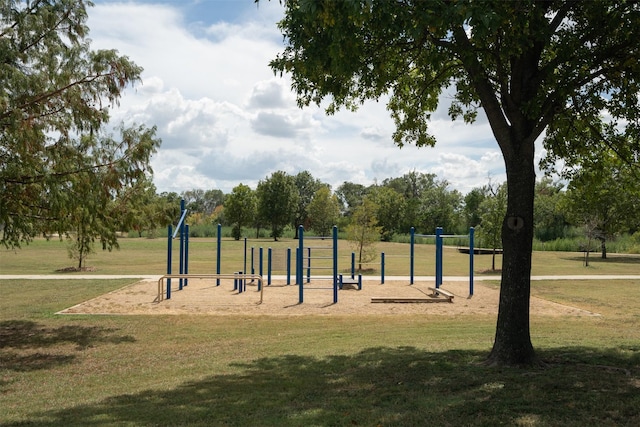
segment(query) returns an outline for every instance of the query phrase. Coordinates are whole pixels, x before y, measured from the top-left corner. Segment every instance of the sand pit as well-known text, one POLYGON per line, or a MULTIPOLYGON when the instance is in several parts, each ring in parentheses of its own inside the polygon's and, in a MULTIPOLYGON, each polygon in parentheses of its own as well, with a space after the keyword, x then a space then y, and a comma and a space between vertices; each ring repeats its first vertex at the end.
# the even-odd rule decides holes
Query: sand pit
MULTIPOLYGON (((454 294, 453 302, 409 303, 371 303, 372 297, 430 298, 432 282, 409 285, 408 281, 388 281, 384 284, 370 279, 364 281, 362 289, 343 289, 338 292, 338 302, 334 305, 331 281, 317 280, 305 285, 304 302, 299 304, 299 287, 276 282, 264 287, 262 304, 256 283, 248 285, 246 292, 240 293, 233 291, 233 280, 222 280, 219 287, 214 279, 189 279, 188 285, 183 290, 177 291, 178 279, 173 279, 171 299, 158 303, 154 301, 157 295, 157 281, 141 281, 61 311, 60 314, 110 314, 133 315, 173 314, 279 316, 325 315, 329 316, 414 314, 451 316, 466 315, 496 315, 498 311, 499 289, 480 283, 475 284, 473 297, 469 298, 469 284, 462 282, 443 283, 442 288, 454 294)), ((556 316, 593 316, 597 314, 533 297, 531 301, 531 315, 556 316)))

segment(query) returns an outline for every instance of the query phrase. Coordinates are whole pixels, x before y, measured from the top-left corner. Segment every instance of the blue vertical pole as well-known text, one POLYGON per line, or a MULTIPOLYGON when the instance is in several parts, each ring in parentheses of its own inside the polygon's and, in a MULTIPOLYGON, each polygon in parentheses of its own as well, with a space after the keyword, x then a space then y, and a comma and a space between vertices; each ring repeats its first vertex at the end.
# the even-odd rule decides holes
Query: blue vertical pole
POLYGON ((296 248, 296 285, 299 285, 300 283, 300 248, 296 248))
MULTIPOLYGON (((180 222, 179 236, 180 234, 179 251, 179 273, 182 274, 184 273, 184 219, 180 222)), ((180 203, 181 211, 181 218, 184 213, 185 207, 185 203, 183 198, 180 203)), ((181 277, 179 280, 179 289, 182 290, 184 281, 181 277)))
MULTIPOLYGON (((185 237, 184 258, 184 274, 188 274, 189 246, 189 226, 187 223, 185 226, 185 237)), ((184 282, 184 286, 188 286, 188 278, 185 278, 184 282)))
POLYGON ((410 233, 410 285, 414 285, 414 256, 415 234, 415 228, 411 226, 410 233))
POLYGON ((333 291, 334 303, 338 303, 338 241, 337 243, 338 229, 334 224, 333 229, 333 291))
POLYGON ((267 285, 269 285, 271 284, 272 264, 272 249, 273 248, 269 247, 267 253, 268 255, 267 260, 267 264, 268 278, 267 285))
MULTIPOLYGON (((168 227, 168 240, 167 245, 168 249, 167 256, 167 275, 171 274, 172 270, 172 227, 170 224, 168 227)), ((166 299, 171 299, 171 279, 167 277, 166 299)))
POLYGON ((255 273, 255 261, 254 256, 255 248, 253 247, 251 247, 251 252, 250 250, 251 256, 251 261, 250 266, 251 264, 250 273, 253 274, 255 273))
POLYGON ((384 284, 385 278, 385 254, 383 251, 381 254, 381 284, 384 284))
POLYGON ((436 230, 436 281, 435 285, 438 289, 442 283, 442 275, 443 271, 442 260, 442 251, 443 247, 442 242, 443 241, 442 236, 443 231, 442 227, 437 227, 436 230))
POLYGON ((244 241, 244 260, 243 273, 247 274, 247 239, 245 236, 244 241))
MULTIPOLYGON (((263 249, 261 246, 259 249, 259 258, 258 262, 259 268, 259 274, 262 278, 263 274, 263 249)), ((261 288, 262 282, 260 281, 262 280, 258 281, 258 290, 262 289, 261 288)))
POLYGON ((355 254, 353 251, 351 254, 351 279, 354 279, 355 275, 355 254))
POLYGON ((291 260, 291 248, 287 248, 286 257, 286 271, 287 269, 286 284, 290 286, 291 260))
POLYGON ((472 226, 469 231, 469 237, 470 255, 469 262, 470 270, 469 274, 470 280, 470 296, 474 295, 474 234, 475 230, 472 226))
MULTIPOLYGON (((221 228, 221 224, 217 224, 217 244, 216 265, 216 274, 221 274, 221 228)), ((216 279, 216 285, 219 286, 220 284, 220 278, 216 279)))
POLYGON ((296 267, 298 279, 299 291, 299 303, 303 303, 303 257, 304 243, 303 241, 304 229, 302 225, 300 225, 299 230, 299 247, 297 253, 297 262, 296 267))

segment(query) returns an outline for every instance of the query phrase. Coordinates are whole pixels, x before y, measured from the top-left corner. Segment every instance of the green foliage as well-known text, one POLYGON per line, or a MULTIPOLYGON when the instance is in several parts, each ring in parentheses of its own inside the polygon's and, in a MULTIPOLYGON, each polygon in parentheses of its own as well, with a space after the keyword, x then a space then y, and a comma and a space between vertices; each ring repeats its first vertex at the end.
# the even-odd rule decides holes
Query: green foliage
POLYGON ((192 213, 199 213, 204 217, 208 217, 212 215, 218 206, 222 206, 224 202, 224 193, 218 189, 202 190, 204 189, 194 189, 185 191, 180 195, 185 202, 185 206, 188 211, 192 213))
POLYGON ((321 186, 315 193, 311 201, 308 206, 309 217, 311 229, 320 236, 329 236, 332 228, 337 222, 340 212, 340 207, 338 199, 336 195, 332 195, 328 186, 321 186))
POLYGON ((256 194, 248 185, 240 184, 232 189, 232 193, 225 198, 225 217, 228 223, 233 225, 233 229, 232 234, 235 239, 239 240, 242 234, 242 227, 250 225, 256 216, 257 202, 256 194))
POLYGON ((449 110, 450 117, 472 123, 480 107, 484 111, 505 161, 508 189, 506 210, 511 226, 503 229, 504 252, 502 294, 494 348, 490 358, 493 363, 514 365, 536 363, 529 333, 529 320, 531 248, 534 234, 535 142, 546 130, 546 147, 552 159, 565 158, 574 159, 589 154, 596 138, 583 139, 584 133, 595 130, 606 137, 607 144, 633 159, 639 153, 640 113, 640 40, 635 33, 640 21, 640 5, 630 1, 576 2, 572 1, 542 2, 532 0, 515 2, 480 2, 469 0, 450 2, 371 1, 359 2, 290 0, 285 2, 285 18, 278 24, 286 43, 284 50, 270 63, 275 72, 290 73, 300 107, 328 100, 327 114, 341 108, 354 109, 367 100, 388 96, 388 108, 396 126, 393 138, 396 144, 432 145, 436 142, 428 130, 428 123, 446 88, 453 88, 449 110), (605 110, 611 119, 606 123, 600 118, 605 110))
POLYGON ((493 249, 492 262, 492 270, 496 270, 496 253, 495 249, 502 247, 502 229, 507 207, 507 188, 506 183, 496 187, 488 186, 488 191, 487 195, 479 206, 479 210, 481 218, 481 223, 477 229, 478 246, 493 249))
POLYGON ((341 204, 341 211, 344 216, 351 216, 353 212, 362 202, 363 197, 367 194, 367 190, 363 185, 350 182, 345 182, 336 189, 336 194, 341 204))
POLYGON ((103 213, 94 209, 107 207, 109 199, 117 199, 124 189, 149 172, 149 158, 159 144, 154 130, 141 127, 120 128, 121 137, 117 141, 99 130, 109 120, 107 105, 117 103, 125 88, 139 80, 142 69, 125 57, 112 50, 91 50, 86 23, 86 1, 39 1, 35 2, 2 0, 0 6, 0 219, 1 229, 0 244, 9 247, 18 246, 41 233, 54 231, 62 235, 72 230, 86 230, 90 235, 75 241, 89 242, 97 234, 104 246, 113 247, 114 219, 106 217, 114 213, 109 208, 103 213), (87 195, 89 211, 82 213, 85 196, 78 191, 82 188, 92 193, 87 195), (86 216, 103 215, 99 222, 86 216), (78 225, 74 218, 84 222, 78 225))
POLYGON ((562 183, 552 183, 549 178, 545 178, 536 184, 535 205, 534 210, 535 232, 535 238, 546 241, 562 238, 565 234, 568 223, 568 216, 564 209, 565 205, 565 192, 562 191, 563 187, 562 183))
POLYGON ((491 188, 479 208, 481 219, 481 223, 477 230, 477 237, 479 244, 483 247, 494 249, 502 247, 501 232, 506 210, 506 193, 507 195, 506 183, 493 188, 491 188))
POLYGON ((270 226, 271 232, 271 237, 276 241, 281 237, 285 227, 291 223, 300 199, 298 190, 295 185, 294 178, 282 171, 277 171, 264 181, 260 181, 257 187, 256 192, 258 203, 258 217, 270 226))
POLYGON ((308 227, 309 225, 310 218, 313 214, 310 205, 316 193, 323 185, 319 180, 313 178, 310 172, 306 171, 302 171, 295 175, 293 178, 298 194, 298 201, 292 225, 296 231, 296 237, 299 224, 308 227))
POLYGON ((580 165, 572 169, 567 175, 571 178, 565 200, 565 207, 575 223, 580 224, 584 227, 587 238, 594 238, 600 240, 603 257, 606 257, 606 241, 611 238, 618 232, 624 232, 635 229, 640 222, 640 190, 637 166, 628 164, 613 152, 609 151, 600 154, 597 159, 583 159, 580 165))
POLYGON ((383 241, 391 241, 395 233, 401 232, 400 228, 404 221, 406 201, 404 196, 389 186, 383 186, 381 187, 375 187, 371 192, 370 196, 378 208, 376 213, 377 223, 380 227, 381 231, 381 237, 383 241))
POLYGON ((371 197, 364 197, 361 204, 354 210, 349 226, 347 228, 347 236, 349 243, 357 254, 358 272, 363 270, 362 265, 373 261, 377 255, 376 245, 380 240, 381 227, 377 225, 376 211, 379 209, 371 197))
POLYGON ((464 204, 463 213, 465 221, 465 228, 476 227, 481 224, 481 219, 480 206, 487 196, 488 191, 488 187, 481 187, 477 188, 474 188, 464 196, 464 204))

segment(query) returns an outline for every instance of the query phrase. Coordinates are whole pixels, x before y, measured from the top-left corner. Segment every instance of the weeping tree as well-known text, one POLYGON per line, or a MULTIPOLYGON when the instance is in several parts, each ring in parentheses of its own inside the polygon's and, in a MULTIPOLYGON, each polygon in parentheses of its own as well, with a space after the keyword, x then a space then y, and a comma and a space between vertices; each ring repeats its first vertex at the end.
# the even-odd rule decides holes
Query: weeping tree
MULTIPOLYGON (((625 0, 581 1, 570 0, 478 1, 426 1, 406 0, 386 1, 282 0, 285 15, 278 25, 284 37, 284 50, 270 63, 275 73, 289 74, 301 107, 328 101, 327 113, 331 114, 343 107, 353 111, 366 100, 384 99, 396 126, 393 139, 397 145, 431 146, 436 142, 428 127, 431 115, 441 100, 447 99, 451 118, 473 123, 480 109, 484 111, 505 162, 507 181, 507 210, 501 227, 504 252, 499 309, 494 345, 488 359, 490 365, 530 365, 538 362, 530 337, 530 277, 534 219, 535 163, 535 142, 547 130, 546 149, 561 158, 570 154, 579 157, 589 149, 574 129, 590 128, 594 134, 609 123, 616 123, 611 132, 638 133, 638 83, 640 75, 640 39, 637 34, 640 17, 640 4, 625 0), (601 118, 605 111, 609 121, 605 123, 601 118)), ((609 138, 607 144, 626 147, 620 153, 637 152, 638 142, 630 143, 628 138, 609 138)), ((598 150, 600 146, 595 139, 592 148, 598 150)))
POLYGON ((95 218, 105 213, 101 209, 125 189, 152 172, 149 166, 150 157, 161 142, 154 135, 155 129, 134 126, 121 129, 121 136, 115 139, 108 136, 102 129, 109 120, 109 107, 117 104, 125 89, 139 80, 142 69, 126 57, 113 50, 91 50, 86 23, 88 1, 78 0, 0 0, 0 245, 16 247, 40 234, 57 232, 61 237, 78 228, 78 218, 93 225, 88 234, 98 237, 106 247, 114 244, 116 221, 96 223, 95 218), (94 197, 100 198, 93 204, 94 197))

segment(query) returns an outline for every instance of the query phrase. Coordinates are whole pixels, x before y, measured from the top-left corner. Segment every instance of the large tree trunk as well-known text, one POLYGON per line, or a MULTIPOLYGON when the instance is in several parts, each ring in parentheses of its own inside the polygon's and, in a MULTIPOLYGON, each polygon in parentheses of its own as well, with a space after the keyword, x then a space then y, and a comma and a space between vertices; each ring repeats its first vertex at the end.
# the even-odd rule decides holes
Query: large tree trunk
POLYGON ((533 151, 533 142, 529 148, 526 143, 522 143, 523 150, 504 154, 507 173, 508 196, 506 216, 502 227, 503 259, 498 317, 494 345, 488 360, 488 364, 501 365, 531 365, 537 363, 536 355, 531 342, 530 333, 530 281, 533 233, 533 217, 535 178, 533 151))

